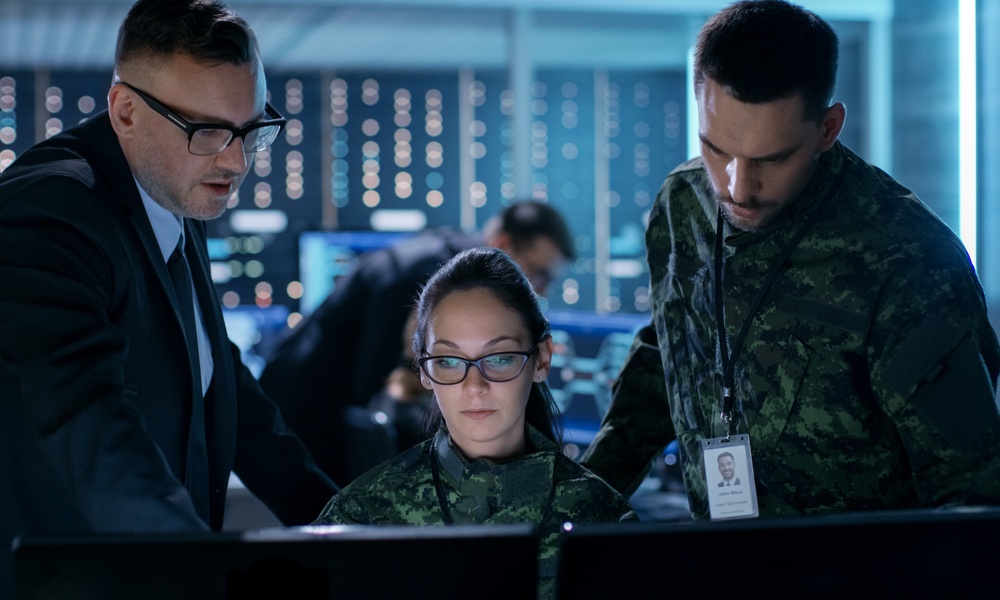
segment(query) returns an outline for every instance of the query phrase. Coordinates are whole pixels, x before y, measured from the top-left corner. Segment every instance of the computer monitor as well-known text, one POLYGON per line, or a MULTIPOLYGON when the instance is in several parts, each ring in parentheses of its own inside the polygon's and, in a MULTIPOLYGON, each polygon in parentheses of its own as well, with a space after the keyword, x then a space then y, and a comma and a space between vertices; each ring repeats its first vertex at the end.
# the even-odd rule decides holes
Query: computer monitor
POLYGON ((280 338, 281 333, 287 330, 288 308, 280 304, 266 307, 250 306, 240 306, 232 308, 223 308, 223 315, 229 339, 240 349, 242 360, 255 377, 259 377, 266 363, 265 359, 271 348, 280 338))
POLYGON ((346 273, 355 265, 360 255, 369 251, 389 246, 403 238, 416 235, 412 232, 353 231, 305 231, 300 234, 298 239, 299 261, 299 280, 302 285, 302 295, 299 301, 299 312, 303 315, 309 315, 332 291, 337 277, 346 273))
POLYGON ((236 534, 159 534, 111 535, 64 538, 21 538, 15 542, 13 559, 19 600, 73 598, 77 600, 194 599, 294 598, 298 600, 374 598, 410 599, 474 597, 504 599, 534 597, 537 592, 537 538, 532 525, 498 525, 494 526, 398 527, 335 526, 266 530, 236 534))
POLYGON ((942 512, 929 510, 859 513, 821 517, 793 517, 721 522, 578 526, 566 534, 560 553, 557 581, 557 599, 738 596, 777 598, 971 598, 995 595, 997 557, 1000 553, 1000 509, 982 508, 942 512))
POLYGON ((649 322, 649 315, 627 313, 601 314, 581 310, 553 309, 546 312, 554 345, 551 371, 547 380, 563 419, 565 441, 577 445, 581 452, 589 445, 597 431, 611 401, 611 387, 625 360, 637 330, 649 322))

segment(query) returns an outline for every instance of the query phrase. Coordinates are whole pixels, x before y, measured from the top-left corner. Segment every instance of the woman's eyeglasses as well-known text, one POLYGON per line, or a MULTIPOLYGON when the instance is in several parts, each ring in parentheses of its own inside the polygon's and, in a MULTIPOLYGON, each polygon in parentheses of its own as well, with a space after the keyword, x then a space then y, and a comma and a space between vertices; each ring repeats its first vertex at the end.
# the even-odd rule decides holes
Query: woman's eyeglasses
POLYGON ((426 356, 416 360, 423 371, 431 381, 441 385, 451 385, 460 383, 465 380, 471 367, 477 368, 485 379, 489 381, 499 383, 511 381, 519 377, 530 357, 538 348, 537 344, 525 352, 505 352, 489 354, 474 360, 470 360, 453 356, 426 356))

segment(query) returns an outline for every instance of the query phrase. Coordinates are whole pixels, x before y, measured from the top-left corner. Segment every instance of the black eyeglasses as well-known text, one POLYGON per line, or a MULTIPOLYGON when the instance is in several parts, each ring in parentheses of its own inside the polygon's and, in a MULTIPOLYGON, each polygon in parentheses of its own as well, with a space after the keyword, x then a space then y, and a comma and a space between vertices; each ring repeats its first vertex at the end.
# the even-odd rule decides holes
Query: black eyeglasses
POLYGON ((191 154, 202 156, 209 156, 222 152, 238 137, 243 139, 244 153, 251 154, 265 149, 273 143, 287 122, 269 103, 265 103, 265 111, 268 119, 256 122, 241 128, 220 124, 196 124, 187 121, 149 94, 122 80, 121 83, 139 95, 149 107, 176 125, 188 134, 188 149, 191 154))
POLYGON ((474 360, 470 360, 453 356, 428 356, 420 358, 417 361, 422 370, 432 381, 441 385, 451 385, 461 383, 467 377, 470 367, 476 367, 487 381, 499 383, 511 381, 519 377, 523 371, 528 359, 538 348, 537 344, 525 352, 505 352, 489 354, 474 360))

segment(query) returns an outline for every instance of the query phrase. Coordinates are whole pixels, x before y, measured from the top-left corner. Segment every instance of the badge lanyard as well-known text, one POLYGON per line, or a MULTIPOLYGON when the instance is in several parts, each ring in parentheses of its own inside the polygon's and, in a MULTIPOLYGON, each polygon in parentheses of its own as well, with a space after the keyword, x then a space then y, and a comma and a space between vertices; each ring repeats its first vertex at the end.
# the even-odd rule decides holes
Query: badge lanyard
POLYGON ((445 496, 442 486, 437 455, 435 451, 435 445, 433 442, 430 446, 430 458, 433 481, 438 501, 442 514, 442 518, 445 525, 452 525, 454 524, 445 496))
POLYGON ((721 417, 726 427, 725 437, 727 441, 735 432, 735 423, 733 419, 735 376, 735 363, 744 343, 752 322, 773 282, 794 250, 823 213, 845 177, 848 163, 844 161, 836 180, 828 189, 825 196, 812 212, 776 261, 771 266, 744 319, 730 353, 728 347, 724 320, 723 265, 722 249, 724 221, 721 206, 718 210, 714 263, 715 271, 715 301, 718 341, 723 370, 723 401, 721 417))

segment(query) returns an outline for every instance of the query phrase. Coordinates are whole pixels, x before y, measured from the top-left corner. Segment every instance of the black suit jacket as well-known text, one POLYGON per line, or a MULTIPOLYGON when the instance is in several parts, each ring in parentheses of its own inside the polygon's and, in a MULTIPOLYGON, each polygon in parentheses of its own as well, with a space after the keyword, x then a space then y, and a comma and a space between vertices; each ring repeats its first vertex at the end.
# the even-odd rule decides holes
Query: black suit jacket
POLYGON ((238 349, 228 341, 219 303, 210 280, 204 223, 187 220, 188 256, 214 357, 214 374, 205 402, 210 494, 207 519, 199 517, 183 484, 193 385, 187 349, 168 273, 131 173, 106 113, 30 149, 0 177, 0 560, 16 535, 220 529, 231 470, 287 524, 310 523, 337 488, 315 465, 240 360, 238 349))

